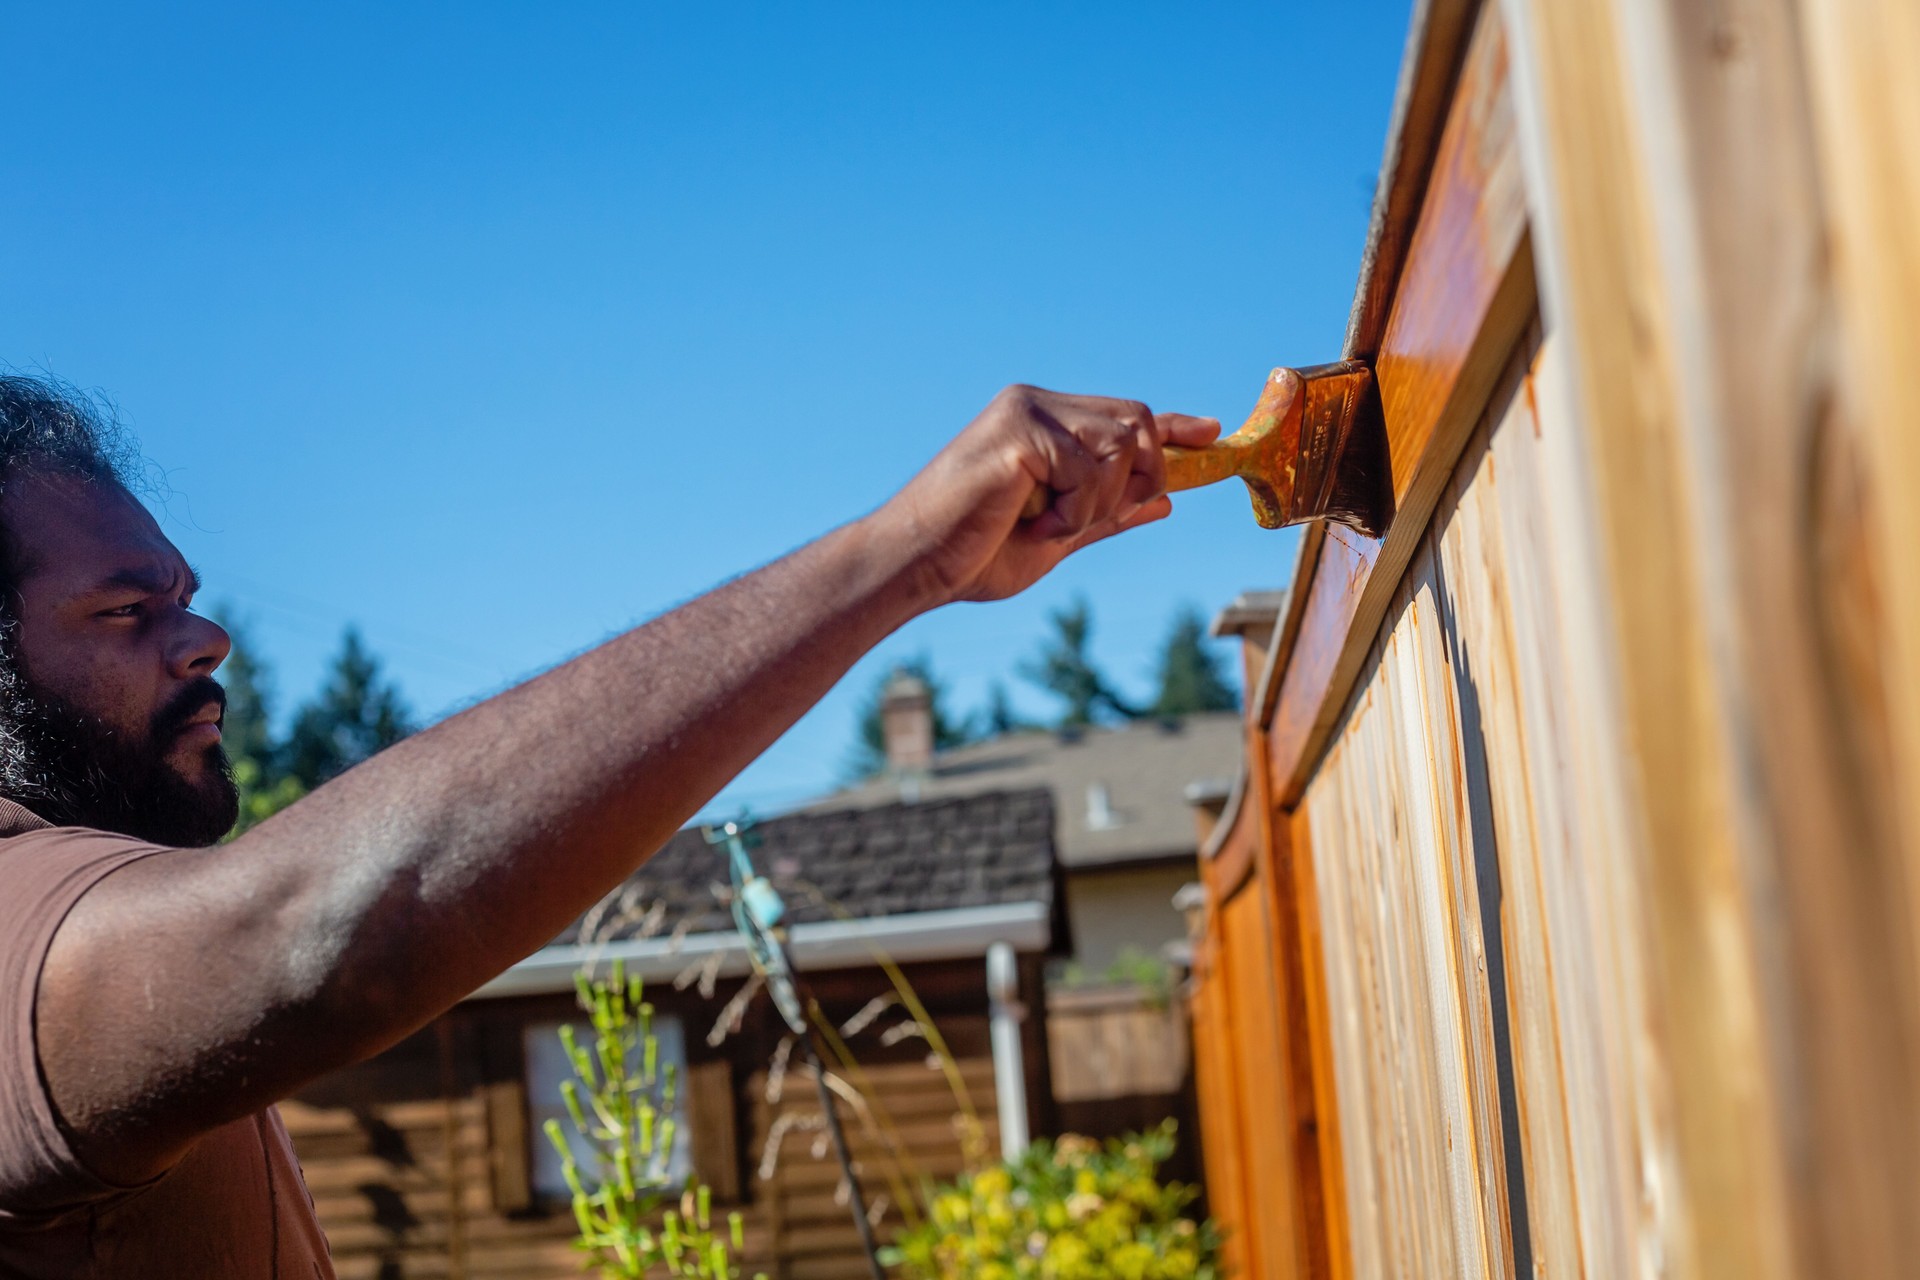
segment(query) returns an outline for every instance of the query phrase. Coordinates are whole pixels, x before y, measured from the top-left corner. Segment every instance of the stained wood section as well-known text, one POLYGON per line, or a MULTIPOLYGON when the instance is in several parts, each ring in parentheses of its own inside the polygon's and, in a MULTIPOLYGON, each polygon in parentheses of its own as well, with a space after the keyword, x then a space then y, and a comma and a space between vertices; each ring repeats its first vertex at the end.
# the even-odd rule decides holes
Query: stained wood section
POLYGON ((1210 1211, 1227 1233, 1227 1263, 1236 1275, 1273 1278, 1337 1274, 1328 1223, 1326 1137, 1316 1118, 1297 940, 1289 895, 1279 891, 1268 865, 1249 856, 1270 842, 1263 792, 1255 791, 1236 811, 1234 824, 1213 862, 1254 868, 1233 882, 1211 881, 1205 926, 1196 942, 1193 1005, 1195 1049, 1210 1211))
POLYGON ((1378 351, 1392 296, 1408 251, 1463 52, 1478 5, 1472 0, 1419 0, 1410 18, 1406 47, 1370 221, 1366 252, 1362 262, 1343 353, 1346 358, 1371 359, 1378 351))
POLYGON ((1242 1226, 1252 1214, 1241 1151, 1245 1136, 1240 1090, 1235 1065, 1235 1044, 1225 1004, 1225 977, 1220 963, 1218 930, 1210 928, 1196 940, 1191 977, 1195 1068, 1208 1212, 1223 1229, 1222 1261, 1228 1275, 1250 1276, 1246 1236, 1242 1226))
POLYGON ((1270 764, 1277 799, 1290 808, 1296 803, 1347 701, 1365 656, 1459 452, 1533 305, 1526 211, 1515 146, 1507 49, 1496 10, 1489 8, 1478 18, 1375 366, 1387 428, 1397 510, 1385 538, 1377 541, 1338 527, 1304 543, 1294 587, 1306 600, 1290 649, 1277 652, 1277 699, 1270 737, 1270 764))
POLYGON ((1325 942, 1320 920, 1316 854, 1308 815, 1301 809, 1272 815, 1275 840, 1285 838, 1286 857, 1274 861, 1276 889, 1292 906, 1279 917, 1282 941, 1298 959, 1286 968, 1299 976, 1294 998, 1294 1076, 1292 1086, 1302 1148, 1312 1142, 1312 1160, 1302 1159, 1303 1191, 1311 1198, 1317 1191, 1320 1214, 1306 1213, 1307 1228, 1319 1237, 1308 1242, 1308 1268, 1302 1275, 1345 1280, 1354 1275, 1342 1122, 1333 1061, 1333 1009, 1329 1001, 1325 942))

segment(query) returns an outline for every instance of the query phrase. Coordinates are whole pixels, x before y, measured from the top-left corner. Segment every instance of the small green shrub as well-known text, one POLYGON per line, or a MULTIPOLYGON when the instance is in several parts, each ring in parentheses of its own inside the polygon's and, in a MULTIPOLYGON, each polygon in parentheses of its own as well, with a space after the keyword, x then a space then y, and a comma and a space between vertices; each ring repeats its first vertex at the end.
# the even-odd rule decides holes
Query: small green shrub
POLYGON ((735 1280, 730 1250, 742 1247, 741 1215, 728 1214, 726 1235, 713 1231, 709 1188, 691 1183, 683 1189, 670 1188, 658 1171, 673 1148, 677 1117, 677 1082, 672 1066, 661 1067, 652 1028, 653 1006, 643 1001, 641 978, 628 979, 619 960, 605 981, 585 971, 575 975, 579 998, 595 1029, 592 1049, 577 1042, 570 1025, 559 1033, 576 1077, 561 1084, 570 1120, 594 1148, 596 1168, 582 1171, 558 1120, 548 1120, 544 1131, 561 1156, 577 1228, 577 1246, 591 1255, 599 1274, 609 1280, 635 1280, 653 1273, 710 1280, 735 1280))
POLYGON ((913 1280, 1216 1280, 1219 1274, 1217 1230, 1182 1216, 1198 1192, 1181 1184, 1159 1182, 1155 1171, 1173 1152, 1175 1124, 1170 1120, 1153 1130, 1102 1145, 1075 1135, 1034 1143, 1020 1159, 967 1175, 930 1193, 928 1220, 901 1236, 887 1258, 913 1280))

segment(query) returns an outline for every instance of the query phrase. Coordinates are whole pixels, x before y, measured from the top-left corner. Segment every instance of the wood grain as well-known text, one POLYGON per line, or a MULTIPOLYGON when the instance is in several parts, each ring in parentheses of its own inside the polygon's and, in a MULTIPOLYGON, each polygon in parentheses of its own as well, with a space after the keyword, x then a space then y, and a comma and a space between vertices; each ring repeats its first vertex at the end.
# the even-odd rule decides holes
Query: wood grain
MULTIPOLYGON (((1879 1180, 1862 1194, 1875 1219, 1858 1227, 1834 1213, 1823 1214, 1821 1258, 1866 1267, 1893 1257, 1911 1267, 1915 1255, 1916 1208, 1914 1050, 1920 983, 1920 505, 1913 498, 1920 481, 1920 155, 1920 14, 1910 3, 1805 1, 1796 13, 1839 335, 1835 367, 1843 390, 1835 409, 1858 449, 1857 471, 1869 496, 1839 495, 1833 510, 1858 513, 1859 537, 1833 539, 1840 553, 1824 561, 1820 582, 1841 584, 1823 600, 1839 712, 1853 724, 1875 726, 1881 747, 1859 759, 1859 774, 1887 810, 1870 859, 1861 859, 1880 898, 1869 918, 1880 941, 1896 943, 1902 962, 1892 966, 1902 998, 1881 1010, 1885 1034, 1870 1042, 1882 1059, 1855 1101, 1865 1108, 1884 1102, 1888 1121, 1865 1136, 1871 1143, 1830 1174, 1820 1204, 1844 1212, 1847 1197, 1867 1179, 1879 1180), (1888 1067, 1903 1062, 1907 1085, 1898 1098, 1887 1098, 1888 1067), (1864 1235, 1879 1254, 1841 1252, 1864 1235)), ((1843 1075, 1833 1085, 1858 1087, 1843 1075)))
MULTIPOLYGON (((1899 589, 1891 558, 1908 552, 1881 512, 1905 504, 1870 460, 1883 422, 1911 435, 1912 400, 1864 412, 1877 350, 1912 340, 1910 326, 1840 322, 1859 288, 1911 310, 1912 221, 1882 220, 1858 243, 1850 278, 1832 208, 1843 208, 1847 182, 1823 193, 1822 175, 1884 145, 1881 160, 1911 175, 1915 166, 1909 76, 1882 70, 1891 93, 1842 128, 1821 134, 1806 54, 1842 6, 1726 2, 1712 8, 1629 0, 1605 7, 1510 4, 1532 68, 1526 113, 1547 303, 1561 321, 1568 369, 1564 410, 1578 465, 1563 470, 1565 508, 1587 513, 1596 553, 1591 614, 1602 640, 1597 731, 1618 771, 1622 872, 1613 933, 1629 940, 1628 1014, 1609 1028, 1635 1037, 1640 1058, 1619 1107, 1636 1118, 1618 1146, 1621 1160, 1643 1170, 1641 1188, 1618 1187, 1612 1213, 1637 1240, 1652 1236, 1680 1275, 1890 1275, 1911 1268, 1920 1106, 1912 859, 1898 838, 1897 628, 1880 614, 1881 583, 1899 589)), ((1887 38, 1915 34, 1910 14, 1855 48, 1866 60, 1832 81, 1853 102, 1883 67, 1887 38)), ((1896 396, 1911 396, 1912 366, 1903 362, 1896 396)))
POLYGON ((1501 1078, 1481 907, 1463 773, 1480 763, 1464 740, 1434 548, 1429 543, 1416 558, 1347 725, 1305 802, 1320 846, 1340 856, 1320 863, 1316 875, 1332 1002, 1334 1062, 1342 1115, 1354 1264, 1357 1274, 1512 1276, 1517 1272, 1509 1218, 1501 1078))

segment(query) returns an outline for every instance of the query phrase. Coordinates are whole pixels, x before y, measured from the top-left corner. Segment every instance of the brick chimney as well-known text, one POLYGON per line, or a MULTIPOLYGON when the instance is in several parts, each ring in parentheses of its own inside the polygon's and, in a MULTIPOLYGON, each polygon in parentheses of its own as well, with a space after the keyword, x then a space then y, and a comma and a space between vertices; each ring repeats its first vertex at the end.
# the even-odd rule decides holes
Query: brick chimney
POLYGON ((897 669, 884 687, 881 708, 882 724, 888 772, 896 776, 924 775, 931 768, 934 751, 934 731, 931 690, 925 681, 906 669, 897 669))

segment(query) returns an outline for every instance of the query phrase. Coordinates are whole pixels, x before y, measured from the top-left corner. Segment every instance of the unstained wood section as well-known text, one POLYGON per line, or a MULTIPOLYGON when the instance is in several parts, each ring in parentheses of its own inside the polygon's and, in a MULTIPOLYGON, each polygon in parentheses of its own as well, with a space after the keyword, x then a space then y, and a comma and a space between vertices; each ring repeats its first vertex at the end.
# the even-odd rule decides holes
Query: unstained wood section
MULTIPOLYGON (((1313 832, 1315 892, 1328 1003, 1333 1082, 1342 1138, 1347 1226, 1355 1275, 1530 1275, 1533 1249, 1512 1068, 1509 961, 1502 923, 1505 896, 1493 793, 1524 810, 1536 778, 1511 732, 1519 704, 1511 684, 1491 684, 1463 648, 1456 572, 1477 592, 1507 572, 1485 526, 1484 506, 1496 500, 1488 443, 1496 437, 1522 452, 1538 440, 1531 406, 1517 361, 1405 577, 1352 707, 1302 806, 1313 832)), ((1529 1094, 1556 1123, 1565 1124, 1557 1064, 1549 1059, 1529 1094)), ((1527 629, 1497 587, 1480 625, 1527 629)), ((1521 481, 1514 486, 1522 517, 1532 496, 1521 481)), ((1551 972, 1543 957, 1528 958, 1536 978, 1551 972)), ((1514 853, 1529 857, 1532 841, 1521 838, 1514 853)))
POLYGON ((1577 524, 1595 554, 1561 586, 1594 651, 1577 687, 1588 701, 1595 821, 1608 829, 1614 890, 1602 945, 1614 948, 1608 1004, 1593 1009, 1597 1041, 1616 1048, 1605 1095, 1617 1120, 1603 1150, 1574 1149, 1574 1162, 1622 1261, 1656 1251, 1675 1276, 1909 1275, 1920 1247, 1920 987, 1915 986, 1915 845, 1898 814, 1914 793, 1913 756, 1903 751, 1903 627, 1881 602, 1915 590, 1910 510, 1915 407, 1913 358, 1920 131, 1911 67, 1919 27, 1910 8, 1804 3, 1508 0, 1528 109, 1522 113, 1543 290, 1565 373, 1549 414, 1573 446, 1548 480, 1558 518, 1577 524))

